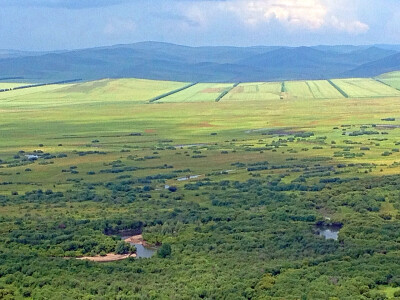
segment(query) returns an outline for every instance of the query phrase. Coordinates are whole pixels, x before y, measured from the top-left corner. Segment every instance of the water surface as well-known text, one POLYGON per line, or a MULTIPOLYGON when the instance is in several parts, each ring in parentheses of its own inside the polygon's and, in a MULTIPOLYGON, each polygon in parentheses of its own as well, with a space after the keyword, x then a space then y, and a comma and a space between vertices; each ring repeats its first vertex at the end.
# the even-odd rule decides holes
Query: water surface
POLYGON ((150 247, 146 247, 141 244, 137 244, 131 243, 130 244, 135 246, 137 250, 136 252, 137 258, 149 258, 153 256, 156 253, 157 249, 155 248, 150 247))
POLYGON ((316 232, 319 236, 323 236, 326 239, 332 239, 336 241, 338 240, 338 235, 342 226, 343 225, 328 225, 324 224, 322 225, 316 225, 316 232))
MULTIPOLYGON (((135 246, 136 248, 136 257, 139 258, 149 258, 153 256, 157 251, 157 248, 155 247, 151 247, 145 246, 142 244, 129 242, 129 244, 135 246)), ((131 237, 132 236, 122 236, 121 239, 124 240, 131 237)))

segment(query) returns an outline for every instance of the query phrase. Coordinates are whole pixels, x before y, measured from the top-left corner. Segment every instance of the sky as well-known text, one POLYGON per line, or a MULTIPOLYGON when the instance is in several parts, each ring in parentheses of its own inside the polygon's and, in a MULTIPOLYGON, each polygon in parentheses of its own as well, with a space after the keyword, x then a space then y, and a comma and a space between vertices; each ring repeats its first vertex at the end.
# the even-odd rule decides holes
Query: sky
POLYGON ((349 44, 355 45, 368 44, 400 44, 400 0, 234 0, 44 0, 0 0, 0 49, 11 49, 36 51, 74 49, 149 41, 167 42, 192 46, 212 46, 227 45, 236 46, 281 45, 287 46, 349 44))

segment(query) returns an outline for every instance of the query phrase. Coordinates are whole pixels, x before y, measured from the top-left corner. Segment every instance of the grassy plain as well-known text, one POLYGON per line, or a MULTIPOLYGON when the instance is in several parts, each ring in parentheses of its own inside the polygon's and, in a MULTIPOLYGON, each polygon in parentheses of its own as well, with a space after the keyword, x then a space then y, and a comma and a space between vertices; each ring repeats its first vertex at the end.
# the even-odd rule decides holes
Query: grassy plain
POLYGON ((393 87, 393 88, 400 89, 400 72, 390 72, 392 73, 387 73, 382 75, 378 77, 378 79, 387 84, 393 87))
POLYGON ((358 97, 362 98, 367 97, 387 97, 400 96, 400 91, 393 88, 375 80, 371 79, 357 78, 351 79, 339 79, 331 80, 345 92, 351 98, 358 98, 358 97))
POLYGON ((64 106, 86 104, 92 105, 96 104, 126 101, 130 103, 133 102, 145 102, 156 96, 179 88, 185 85, 185 83, 164 81, 154 81, 142 79, 104 79, 102 80, 75 84, 59 85, 51 85, 39 87, 16 90, 0 93, 0 99, 2 107, 29 108, 64 106))
POLYGON ((256 82, 254 83, 242 83, 230 91, 223 99, 223 101, 231 100, 236 101, 244 101, 267 100, 279 100, 281 92, 281 82, 256 82))
POLYGON ((322 99, 331 98, 329 99, 343 98, 343 95, 331 85, 328 81, 324 80, 318 80, 314 81, 307 81, 306 83, 310 90, 314 98, 318 99, 322 99))
MULTIPOLYGON (((1 179, 19 183, 0 187, 0 191, 7 194, 10 190, 25 191, 33 183, 47 189, 55 185, 57 189, 64 190, 71 185, 65 180, 77 177, 92 181, 111 180, 113 174, 98 174, 104 163, 126 158, 133 155, 137 157, 151 156, 156 147, 199 144, 207 156, 193 159, 185 155, 177 156, 174 150, 165 150, 160 158, 141 162, 127 160, 128 165, 151 166, 168 162, 180 169, 190 167, 193 173, 204 174, 208 171, 221 171, 230 169, 230 164, 241 159, 245 148, 255 148, 274 142, 280 134, 284 137, 304 132, 312 132, 317 136, 326 137, 321 149, 312 149, 320 143, 316 138, 289 143, 290 152, 282 151, 262 153, 254 152, 246 153, 246 160, 257 161, 267 157, 281 162, 288 158, 298 159, 321 156, 333 158, 332 164, 343 162, 357 163, 361 157, 339 156, 338 149, 332 147, 331 142, 342 145, 350 139, 357 143, 349 153, 364 155, 361 160, 370 163, 390 165, 399 158, 397 153, 391 151, 396 145, 397 125, 380 120, 397 116, 393 112, 399 110, 398 98, 388 98, 383 102, 378 98, 364 99, 361 106, 359 100, 343 99, 320 101, 302 97, 288 100, 264 99, 264 101, 251 101, 246 92, 242 100, 228 101, 230 95, 220 103, 196 101, 185 103, 185 99, 192 91, 183 93, 183 103, 162 103, 152 104, 128 99, 145 99, 155 95, 154 86, 160 87, 160 91, 173 88, 181 84, 160 83, 148 84, 148 92, 135 89, 136 81, 122 80, 121 83, 104 81, 73 85, 61 88, 52 87, 49 92, 45 86, 42 92, 20 95, 14 90, 12 97, 0 100, 1 124, 0 147, 0 158, 7 161, 20 151, 30 152, 37 150, 56 155, 66 153, 68 157, 54 160, 51 165, 31 164, 33 172, 24 172, 26 165, 8 168, 3 165, 1 179), (381 132, 388 133, 375 143, 367 133, 349 138, 349 134, 375 130, 379 136, 381 132), (79 165, 81 171, 78 177, 60 172, 71 165, 79 165), (119 92, 123 95, 114 93, 112 87, 126 86, 128 81, 133 95, 128 97, 130 88, 119 92), (72 151, 80 152, 89 151, 107 152, 102 154, 80 156, 72 151), (87 176, 88 171, 95 171, 97 175, 87 176), (392 152, 389 156, 381 156, 385 151, 392 152), (369 147, 369 151, 361 151, 360 147, 369 147), (223 155, 219 152, 225 149, 230 153, 223 155), (137 137, 131 133, 141 133, 137 137), (30 183, 25 186, 20 181, 30 183)), ((229 176, 242 176, 242 180, 248 178, 244 168, 229 176)), ((244 84, 245 90, 254 90, 256 85, 244 84)), ((141 175, 158 171, 137 171, 141 175)), ((393 168, 385 167, 383 172, 393 172, 393 168)), ((304 81, 298 84, 299 90, 304 88, 304 81)), ((197 90, 203 91, 205 86, 201 85, 197 90)), ((295 85, 288 84, 289 91, 295 85)), ((259 84, 261 92, 264 84, 259 84)), ((179 98, 179 93, 174 96, 179 98)))
POLYGON ((233 84, 215 83, 199 83, 195 85, 178 93, 173 94, 157 101, 158 102, 166 102, 170 103, 171 102, 211 102, 215 101, 218 96, 223 92, 227 90, 233 86, 233 84))
POLYGON ((300 98, 304 99, 309 98, 314 98, 314 96, 312 91, 308 85, 306 81, 288 81, 284 83, 289 94, 291 98, 300 98))
POLYGON ((200 84, 154 103, 146 101, 153 97, 186 85, 181 83, 123 79, 28 89, 22 95, 16 91, 0 94, 0 256, 1 260, 0 295, 44 299, 50 295, 55 299, 91 297, 138 299, 189 299, 193 298, 226 299, 348 299, 370 299, 382 292, 392 299, 400 284, 399 261, 400 193, 396 187, 400 166, 400 97, 387 97, 385 85, 368 80, 373 89, 361 93, 364 83, 342 80, 334 81, 352 95, 359 97, 383 91, 382 98, 346 99, 339 96, 324 81, 310 87, 303 82, 287 84, 288 90, 303 96, 280 99, 280 83, 242 83, 219 102, 212 99, 230 84, 200 84), (145 240, 172 245, 172 256, 166 259, 130 260, 103 265, 63 259, 64 256, 96 255, 102 252, 101 246, 116 243, 109 236, 103 237, 106 229, 128 227, 140 220, 145 240), (338 241, 326 240, 315 234, 315 222, 329 222, 342 224, 338 241), (86 230, 92 233, 96 240, 86 243, 90 236, 86 230), (63 282, 54 281, 54 274, 63 278, 63 282))

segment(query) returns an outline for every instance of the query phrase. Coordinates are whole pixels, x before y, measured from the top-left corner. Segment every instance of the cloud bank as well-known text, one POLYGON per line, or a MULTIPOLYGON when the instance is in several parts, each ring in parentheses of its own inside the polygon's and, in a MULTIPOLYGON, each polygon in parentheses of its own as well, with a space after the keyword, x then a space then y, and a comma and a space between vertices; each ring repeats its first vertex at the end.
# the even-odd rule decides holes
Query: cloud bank
POLYGON ((328 28, 352 34, 360 34, 369 31, 369 25, 355 18, 340 17, 335 10, 335 6, 328 3, 333 1, 319 0, 241 0, 227 0, 225 1, 180 1, 186 3, 186 17, 190 18, 193 11, 197 11, 197 17, 200 15, 205 16, 213 11, 228 12, 238 19, 244 24, 255 29, 258 29, 272 22, 277 22, 284 26, 290 30, 300 29, 302 30, 306 29, 315 31, 328 28))
POLYGON ((400 43, 399 25, 400 7, 398 0, 226 0, 37 0, 0 0, 0 48, 33 49, 66 49, 129 43, 152 40, 197 46, 206 45, 232 45, 236 46, 271 45, 357 44, 400 43))

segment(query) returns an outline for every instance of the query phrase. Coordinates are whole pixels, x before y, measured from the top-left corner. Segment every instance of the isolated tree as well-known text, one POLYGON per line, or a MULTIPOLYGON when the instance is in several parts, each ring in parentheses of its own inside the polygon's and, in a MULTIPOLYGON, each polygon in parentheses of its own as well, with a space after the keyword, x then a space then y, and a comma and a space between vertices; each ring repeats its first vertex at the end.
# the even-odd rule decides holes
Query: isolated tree
POLYGON ((130 252, 131 250, 131 248, 129 244, 123 241, 121 241, 116 245, 115 250, 115 254, 126 254, 130 252))
POLYGON ((157 253, 158 256, 162 258, 165 258, 171 255, 172 251, 171 246, 170 244, 163 244, 159 249, 157 253))

